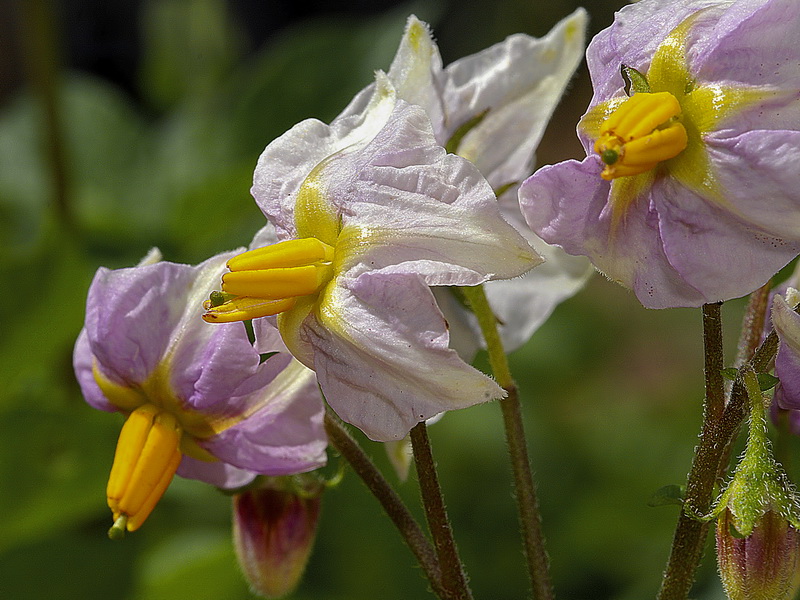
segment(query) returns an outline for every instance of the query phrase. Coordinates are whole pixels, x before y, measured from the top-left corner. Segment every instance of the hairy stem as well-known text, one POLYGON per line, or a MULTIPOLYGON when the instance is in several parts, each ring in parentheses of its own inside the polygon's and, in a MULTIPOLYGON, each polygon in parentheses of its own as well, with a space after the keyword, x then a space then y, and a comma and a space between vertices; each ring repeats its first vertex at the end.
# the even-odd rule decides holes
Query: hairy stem
MULTIPOLYGON (((738 432, 748 411, 748 396, 741 382, 737 380, 731 391, 730 399, 718 420, 714 421, 708 417, 712 412, 708 410, 709 395, 715 403, 722 382, 717 380, 715 374, 706 372, 706 407, 700 439, 688 478, 685 503, 677 524, 670 556, 658 597, 659 600, 687 600, 700 561, 709 524, 700 522, 690 515, 707 513, 711 503, 714 483, 724 472, 723 462, 727 462, 728 453, 727 449, 738 432)), ((777 336, 773 330, 760 345, 743 367, 759 372, 767 370, 773 362, 778 346, 777 336)), ((714 331, 704 335, 707 366, 720 364, 722 353, 722 345, 715 345, 722 340, 721 330, 718 335, 714 331), (721 358, 708 357, 713 353, 721 358)), ((704 326, 721 327, 719 319, 714 318, 714 313, 719 311, 719 305, 705 305, 704 309, 704 326)))
POLYGON ((443 600, 451 597, 443 587, 441 572, 436 554, 430 542, 419 525, 402 500, 338 418, 327 409, 324 420, 325 428, 331 444, 349 463, 368 488, 381 504, 421 566, 435 594, 443 600))
POLYGON ((708 512, 712 499, 713 487, 717 477, 721 455, 725 442, 720 435, 720 423, 724 410, 724 387, 721 372, 723 362, 722 331, 720 303, 703 305, 703 327, 705 366, 705 398, 702 430, 687 482, 685 504, 688 509, 681 512, 673 539, 673 545, 658 597, 661 600, 686 600, 694 580, 696 570, 700 562, 709 527, 708 523, 700 522, 690 515, 691 510, 703 515, 708 512))
POLYGON ((427 427, 424 421, 417 424, 410 432, 415 462, 424 508, 441 570, 441 582, 447 599, 452 600, 471 600, 472 596, 456 546, 451 527, 444 503, 427 432, 427 427))
POLYGON ((554 596, 549 567, 549 560, 546 550, 536 489, 532 474, 523 424, 521 406, 516 385, 513 379, 497 327, 497 321, 491 309, 482 286, 460 289, 478 320, 486 343, 491 367, 495 378, 507 393, 507 397, 500 401, 513 475, 524 549, 534 600, 552 600, 554 596))

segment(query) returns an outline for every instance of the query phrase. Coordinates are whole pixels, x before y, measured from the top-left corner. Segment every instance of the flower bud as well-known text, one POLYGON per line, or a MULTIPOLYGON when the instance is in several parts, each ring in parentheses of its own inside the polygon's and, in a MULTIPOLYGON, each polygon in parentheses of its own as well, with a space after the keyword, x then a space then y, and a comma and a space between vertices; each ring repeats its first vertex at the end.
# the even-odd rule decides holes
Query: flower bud
POLYGON ((756 373, 749 368, 741 373, 751 410, 747 445, 730 481, 709 516, 717 516, 716 542, 720 576, 726 593, 731 600, 784 600, 793 597, 800 583, 798 568, 800 564, 800 499, 781 464, 775 460, 768 437, 764 400, 756 373))
POLYGON ((744 537, 735 529, 733 513, 727 509, 718 517, 716 535, 717 552, 720 576, 726 593, 731 600, 780 600, 794 597, 797 585, 800 550, 800 532, 777 512, 769 510, 758 520, 750 535, 744 537))
POLYGON ((235 549, 239 563, 254 593, 267 598, 281 598, 293 591, 300 581, 312 550, 320 508, 322 485, 310 484, 300 488, 294 484, 292 478, 272 478, 262 487, 247 490, 233 496, 233 532, 235 549))

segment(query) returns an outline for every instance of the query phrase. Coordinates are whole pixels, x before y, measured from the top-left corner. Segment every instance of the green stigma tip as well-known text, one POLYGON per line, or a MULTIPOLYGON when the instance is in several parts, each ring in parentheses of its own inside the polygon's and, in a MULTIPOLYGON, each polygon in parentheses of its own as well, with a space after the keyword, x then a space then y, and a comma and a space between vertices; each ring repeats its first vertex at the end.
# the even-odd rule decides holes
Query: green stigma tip
POLYGON ((226 299, 225 294, 219 291, 212 291, 209 297, 210 302, 212 307, 216 307, 221 305, 225 303, 226 299))
POLYGON ((108 537, 113 540, 123 539, 125 535, 128 517, 124 513, 117 518, 112 526, 108 531, 108 537))
POLYGON ((619 154, 616 150, 608 149, 602 152, 601 157, 602 162, 608 165, 613 165, 619 160, 619 154))

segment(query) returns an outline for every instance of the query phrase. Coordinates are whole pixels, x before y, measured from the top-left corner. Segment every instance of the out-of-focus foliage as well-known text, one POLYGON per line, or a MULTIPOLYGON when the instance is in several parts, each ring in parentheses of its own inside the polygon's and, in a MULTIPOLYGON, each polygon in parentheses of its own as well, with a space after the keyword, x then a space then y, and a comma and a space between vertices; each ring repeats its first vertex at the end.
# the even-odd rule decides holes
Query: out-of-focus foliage
MULTIPOLYGON (((75 227, 67 229, 52 200, 54 193, 39 98, 25 91, 6 105, 0 117, 0 269, 6 302, 0 316, 0 598, 159 600, 252 599, 236 566, 230 540, 230 498, 199 482, 176 480, 144 528, 119 543, 105 538, 110 519, 102 497, 121 419, 86 407, 71 373, 71 348, 82 324, 85 293, 97 266, 131 266, 155 244, 169 261, 198 262, 216 252, 246 244, 264 221, 248 193, 256 157, 269 141, 305 117, 330 120, 379 68, 387 69, 409 12, 432 22, 447 61, 477 50, 519 29, 540 35, 575 6, 570 2, 550 2, 544 14, 530 1, 405 4, 376 18, 317 17, 281 30, 257 53, 244 57, 244 35, 222 0, 150 1, 142 11, 143 56, 138 101, 106 81, 66 71, 58 86, 59 121, 65 142, 66 200, 75 227)), ((634 600, 654 595, 666 559, 676 507, 648 508, 649 496, 664 484, 683 483, 699 424, 702 383, 699 316, 690 311, 647 312, 632 296, 598 277, 577 297, 565 303, 511 362, 520 384, 556 584, 562 599, 634 600)), ((430 430, 454 526, 476 597, 497 600, 522 598, 526 586, 499 409, 491 404, 450 415, 430 430)), ((325 493, 319 536, 298 600, 411 599, 430 597, 419 569, 374 500, 351 472, 341 486, 325 493)), ((585 80, 579 80, 548 135, 538 156, 563 158, 579 112, 587 101, 585 80)), ((721 594, 710 563, 702 573, 696 597, 717 598, 721 594)), ((594 14, 594 31, 605 25, 614 6, 605 1, 594 14)), ((392 473, 381 447, 361 439, 383 468, 392 473)), ((416 508, 418 494, 412 477, 399 491, 416 508)), ((740 306, 727 310, 734 330, 740 306)))

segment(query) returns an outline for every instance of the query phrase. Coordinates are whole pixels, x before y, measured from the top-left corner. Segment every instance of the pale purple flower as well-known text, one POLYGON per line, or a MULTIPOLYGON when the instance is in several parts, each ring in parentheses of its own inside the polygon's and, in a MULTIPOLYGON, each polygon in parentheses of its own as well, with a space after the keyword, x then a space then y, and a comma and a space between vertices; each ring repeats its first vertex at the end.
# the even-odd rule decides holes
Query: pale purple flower
POLYGON ((463 362, 448 346, 448 328, 429 286, 476 285, 492 279, 519 276, 541 261, 526 241, 501 216, 491 188, 472 162, 446 152, 437 142, 424 110, 399 99, 387 77, 379 72, 374 92, 362 112, 350 112, 327 125, 313 119, 302 122, 266 147, 256 169, 252 193, 282 242, 230 260, 231 272, 223 278, 223 291, 238 296, 225 305, 210 308, 205 319, 221 320, 280 313, 277 321, 284 340, 297 359, 316 371, 320 387, 333 410, 377 441, 400 439, 417 423, 438 413, 502 397, 505 392, 492 380, 463 362))
POLYGON ((327 443, 322 424, 323 407, 313 374, 290 356, 274 326, 263 320, 254 324, 257 342, 251 346, 243 324, 210 325, 201 320, 202 302, 216 286, 233 252, 214 257, 196 266, 159 261, 160 255, 153 253, 138 267, 113 270, 99 268, 89 290, 85 324, 74 350, 74 368, 86 401, 95 408, 131 415, 145 405, 177 422, 180 463, 176 473, 224 488, 234 488, 246 484, 258 474, 283 475, 312 470, 324 464, 327 443))
POLYGON ((795 433, 800 434, 800 315, 794 310, 800 300, 800 295, 795 288, 789 287, 784 294, 776 294, 773 300, 771 315, 772 322, 779 339, 779 347, 775 362, 775 375, 780 380, 775 390, 773 401, 775 407, 788 412, 789 427, 795 433))
MULTIPOLYGON (((511 350, 525 343, 559 303, 579 290, 593 271, 588 259, 568 255, 560 249, 547 244, 531 232, 521 215, 517 198, 518 185, 533 171, 534 154, 550 118, 583 54, 588 16, 582 8, 560 22, 544 37, 539 39, 523 34, 514 34, 502 42, 443 67, 441 56, 427 25, 413 16, 409 17, 404 35, 387 75, 397 91, 398 98, 423 107, 431 121, 437 142, 474 163, 499 195, 498 200, 502 217, 516 228, 546 261, 519 278, 486 283, 486 294, 499 322, 499 328, 506 350, 511 350)), ((436 288, 435 295, 451 327, 451 345, 469 360, 483 341, 477 322, 445 288, 436 288)), ((374 90, 374 84, 360 91, 340 117, 362 112, 374 90)))
POLYGON ((679 0, 667 3, 657 0, 643 0, 620 10, 611 26, 596 36, 587 49, 587 60, 594 87, 594 98, 577 129, 588 158, 544 167, 524 183, 519 193, 522 210, 531 228, 549 243, 557 244, 571 254, 588 256, 606 276, 632 289, 644 306, 652 308, 694 306, 741 296, 759 287, 800 252, 800 70, 800 13, 794 0, 679 0), (624 65, 643 73, 650 87, 635 85, 633 98, 628 102, 620 69, 624 65), (650 101, 653 108, 638 114, 624 127, 607 119, 633 106, 633 99, 650 101), (633 124, 643 129, 631 134, 633 124))

